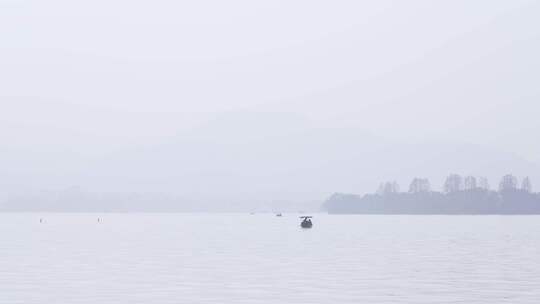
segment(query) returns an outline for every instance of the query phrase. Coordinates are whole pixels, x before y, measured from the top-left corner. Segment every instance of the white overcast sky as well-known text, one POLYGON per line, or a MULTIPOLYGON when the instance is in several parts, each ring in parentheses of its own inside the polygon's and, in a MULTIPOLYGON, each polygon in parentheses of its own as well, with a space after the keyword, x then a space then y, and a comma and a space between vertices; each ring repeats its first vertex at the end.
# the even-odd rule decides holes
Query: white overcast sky
MULTIPOLYGON (((58 181, 50 185, 69 185, 74 173, 70 170, 84 162, 95 162, 140 149, 170 144, 185 134, 195 136, 217 117, 240 117, 257 113, 276 113, 275 128, 287 133, 290 124, 281 122, 281 116, 293 117, 315 128, 347 127, 383 140, 396 143, 446 142, 479 145, 512 154, 527 161, 540 164, 540 1, 511 0, 421 1, 161 1, 112 0, 76 1, 0 0, 0 141, 4 151, 5 185, 27 182, 46 187, 53 174, 58 181)), ((99 181, 87 177, 76 182, 99 185, 99 181)), ((256 118, 252 131, 259 133, 256 118)))

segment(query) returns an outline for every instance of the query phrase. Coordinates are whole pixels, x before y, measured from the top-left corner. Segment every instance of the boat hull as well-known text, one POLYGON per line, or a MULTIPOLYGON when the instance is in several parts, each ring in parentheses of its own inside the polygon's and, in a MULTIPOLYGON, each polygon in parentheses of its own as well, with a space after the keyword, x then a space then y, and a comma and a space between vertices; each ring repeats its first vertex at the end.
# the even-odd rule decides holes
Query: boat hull
POLYGON ((303 228, 307 229, 312 228, 312 223, 306 223, 302 222, 300 226, 303 228))

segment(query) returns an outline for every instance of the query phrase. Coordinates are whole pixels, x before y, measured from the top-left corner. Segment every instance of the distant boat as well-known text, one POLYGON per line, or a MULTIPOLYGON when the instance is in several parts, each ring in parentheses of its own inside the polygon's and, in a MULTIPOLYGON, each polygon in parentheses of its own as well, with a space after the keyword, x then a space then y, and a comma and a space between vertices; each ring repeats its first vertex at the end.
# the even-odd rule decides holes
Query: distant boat
POLYGON ((312 216, 300 216, 302 217, 299 217, 303 219, 300 225, 302 228, 306 228, 307 229, 312 228, 313 225, 311 220, 312 216))
POLYGON ((276 216, 278 217, 282 217, 282 213, 277 213, 276 216))

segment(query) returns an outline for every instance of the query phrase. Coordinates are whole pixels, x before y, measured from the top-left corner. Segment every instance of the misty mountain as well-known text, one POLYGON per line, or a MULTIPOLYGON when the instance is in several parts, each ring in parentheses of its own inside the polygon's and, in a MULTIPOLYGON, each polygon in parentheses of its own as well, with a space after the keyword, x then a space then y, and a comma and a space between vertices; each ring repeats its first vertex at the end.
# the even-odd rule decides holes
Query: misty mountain
POLYGON ((296 114, 277 112, 228 112, 209 119, 191 117, 189 127, 168 131, 168 136, 146 140, 107 150, 107 146, 91 153, 85 151, 93 148, 76 142, 72 146, 62 147, 61 154, 51 145, 51 152, 33 153, 28 148, 11 155, 9 149, 2 152, 4 156, 2 181, 4 192, 16 192, 17 187, 28 186, 33 189, 64 189, 71 186, 78 186, 91 192, 148 192, 178 195, 189 200, 238 203, 269 202, 276 200, 307 202, 320 201, 333 192, 356 193, 372 192, 382 180, 396 179, 404 188, 413 176, 430 177, 434 188, 438 189, 447 173, 452 172, 489 177, 492 185, 496 185, 500 176, 510 172, 519 176, 530 175, 533 181, 540 180, 539 166, 510 153, 472 144, 427 141, 401 142, 390 140, 356 127, 353 123, 325 124, 296 114))
POLYGON ((445 142, 393 142, 352 126, 331 126, 322 127, 301 116, 285 113, 234 112, 217 116, 190 129, 180 131, 174 136, 157 144, 143 146, 110 155, 92 162, 73 179, 80 185, 94 185, 99 189, 142 189, 149 191, 178 193, 193 198, 250 200, 285 199, 306 200, 321 199, 334 191, 360 193, 373 191, 380 181, 394 178, 404 185, 415 175, 428 177, 432 180, 434 188, 438 188, 447 172, 488 176, 493 186, 498 182, 497 178, 511 171, 518 176, 529 175, 535 180, 540 180, 538 166, 510 153, 471 144, 456 144, 445 142))

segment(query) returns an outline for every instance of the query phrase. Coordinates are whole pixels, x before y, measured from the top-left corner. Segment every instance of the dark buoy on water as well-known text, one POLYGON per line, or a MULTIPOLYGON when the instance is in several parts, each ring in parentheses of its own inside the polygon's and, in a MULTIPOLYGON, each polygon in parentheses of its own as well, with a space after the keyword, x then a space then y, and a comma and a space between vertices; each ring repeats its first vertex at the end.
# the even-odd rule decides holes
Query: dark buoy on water
POLYGON ((305 229, 312 228, 313 225, 311 220, 312 216, 300 216, 302 217, 299 217, 303 219, 300 225, 303 228, 307 228, 305 229))

